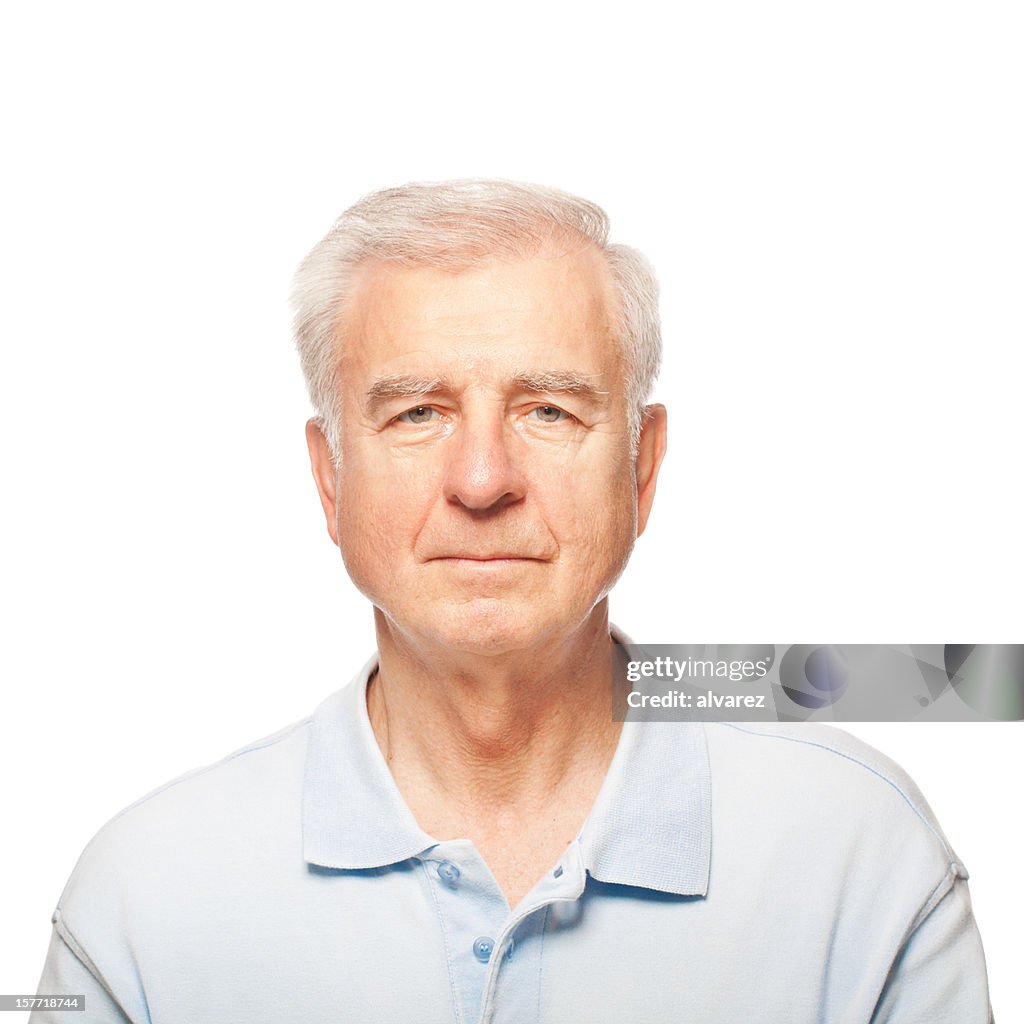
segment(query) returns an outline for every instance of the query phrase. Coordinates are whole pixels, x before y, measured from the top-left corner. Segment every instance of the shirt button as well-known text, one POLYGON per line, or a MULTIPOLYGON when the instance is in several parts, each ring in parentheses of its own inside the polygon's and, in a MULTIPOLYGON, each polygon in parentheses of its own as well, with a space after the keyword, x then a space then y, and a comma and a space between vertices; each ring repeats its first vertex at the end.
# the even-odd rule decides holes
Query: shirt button
POLYGON ((436 870, 437 874, 442 881, 451 886, 454 887, 460 878, 461 872, 455 864, 445 859, 437 865, 436 870))
POLYGON ((483 963, 487 963, 491 956, 494 946, 494 941, 491 937, 481 936, 474 941, 472 949, 475 957, 483 963))

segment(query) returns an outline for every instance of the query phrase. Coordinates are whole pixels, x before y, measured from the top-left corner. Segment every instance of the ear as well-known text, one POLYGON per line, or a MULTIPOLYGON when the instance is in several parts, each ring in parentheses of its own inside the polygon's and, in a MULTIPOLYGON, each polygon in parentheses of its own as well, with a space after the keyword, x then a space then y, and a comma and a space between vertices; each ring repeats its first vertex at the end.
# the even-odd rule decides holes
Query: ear
POLYGON ((316 419, 309 419, 306 424, 305 431, 312 472, 326 519, 328 532, 334 544, 338 545, 337 522, 337 495, 336 491, 337 477, 336 470, 327 440, 316 419))
POLYGON ((646 527, 655 494, 658 473, 667 449, 667 411, 664 405, 656 404, 646 407, 644 414, 636 461, 637 503, 638 501, 637 536, 641 535, 646 527))

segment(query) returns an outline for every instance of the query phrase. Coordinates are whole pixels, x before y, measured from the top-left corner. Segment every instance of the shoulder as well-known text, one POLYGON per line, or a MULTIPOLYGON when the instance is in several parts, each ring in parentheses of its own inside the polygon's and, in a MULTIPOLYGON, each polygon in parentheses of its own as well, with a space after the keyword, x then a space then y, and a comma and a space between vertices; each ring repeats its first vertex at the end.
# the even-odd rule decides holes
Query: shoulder
POLYGON ((189 771, 142 796, 105 823, 82 851, 52 915, 55 932, 106 991, 117 994, 121 1006, 134 1006, 139 1018, 147 1019, 143 963, 165 964, 180 961, 186 948, 215 933, 243 909, 255 882, 271 863, 293 862, 292 847, 299 843, 302 786, 309 718, 248 744, 212 764, 189 771))
POLYGON ((727 811, 752 815, 755 807, 768 808, 778 819, 792 823, 794 831, 822 836, 863 850, 873 846, 897 850, 935 868, 966 877, 967 873, 951 846, 918 786, 898 764, 865 742, 839 728, 818 723, 708 723, 706 731, 714 790, 727 811))
POLYGON ((249 743, 213 763, 188 771, 147 793, 117 813, 99 829, 83 850, 60 898, 55 918, 87 912, 104 901, 115 906, 143 893, 152 896, 175 888, 186 889, 202 876, 219 875, 234 858, 251 857, 256 843, 265 845, 268 835, 278 834, 299 816, 310 717, 249 743))
POLYGON ((150 822, 160 821, 166 824, 177 818, 191 820, 205 810, 224 810, 227 803, 239 800, 257 800, 264 802, 286 794, 296 772, 301 783, 306 737, 311 718, 307 717, 233 751, 215 762, 183 773, 144 795, 116 814, 103 828, 93 842, 105 836, 120 836, 126 839, 150 822))

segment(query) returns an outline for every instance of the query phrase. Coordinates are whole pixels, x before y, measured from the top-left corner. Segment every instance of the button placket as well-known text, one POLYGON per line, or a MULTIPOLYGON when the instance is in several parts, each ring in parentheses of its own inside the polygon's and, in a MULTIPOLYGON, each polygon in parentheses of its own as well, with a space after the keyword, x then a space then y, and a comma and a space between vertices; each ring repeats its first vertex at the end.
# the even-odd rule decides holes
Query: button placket
POLYGON ((507 900, 470 840, 451 840, 436 844, 420 856, 429 883, 445 937, 453 994, 462 1019, 468 1024, 477 1020, 489 971, 499 967, 498 945, 501 936, 500 961, 504 960, 508 941, 503 935, 509 916, 507 900))
POLYGON ((537 1005, 540 981, 539 958, 541 946, 539 936, 543 934, 548 918, 547 911, 554 905, 568 904, 575 905, 582 896, 586 885, 586 875, 579 840, 568 847, 556 866, 538 881, 527 900, 521 903, 495 938, 495 948, 501 950, 500 963, 492 957, 487 969, 487 980, 482 1000, 480 1022, 486 1024, 491 1021, 496 1011, 496 1001, 501 1003, 503 1019, 527 1019, 537 1005), (513 951, 517 945, 515 934, 522 940, 522 957, 513 958, 513 951))

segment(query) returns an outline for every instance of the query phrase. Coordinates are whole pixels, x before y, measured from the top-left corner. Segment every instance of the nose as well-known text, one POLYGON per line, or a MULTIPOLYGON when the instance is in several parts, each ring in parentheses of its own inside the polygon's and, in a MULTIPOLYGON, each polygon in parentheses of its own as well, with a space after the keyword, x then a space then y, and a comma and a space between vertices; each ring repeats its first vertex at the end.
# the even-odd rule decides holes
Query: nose
POLYGON ((518 439, 499 410, 477 410, 465 415, 448 447, 449 459, 445 476, 445 496, 450 501, 472 511, 482 511, 502 508, 521 499, 525 492, 525 478, 516 453, 518 439))

